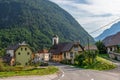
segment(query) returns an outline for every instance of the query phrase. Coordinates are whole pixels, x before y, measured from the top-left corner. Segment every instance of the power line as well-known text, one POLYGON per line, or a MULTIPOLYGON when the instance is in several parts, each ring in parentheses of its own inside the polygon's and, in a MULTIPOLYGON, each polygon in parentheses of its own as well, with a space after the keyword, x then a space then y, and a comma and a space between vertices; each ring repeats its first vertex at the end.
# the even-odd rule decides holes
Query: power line
POLYGON ((90 34, 94 33, 102 29, 103 28, 104 28, 110 25, 111 24, 112 24, 117 21, 120 20, 120 17, 111 22, 101 27, 100 28, 93 31, 88 34, 90 34))

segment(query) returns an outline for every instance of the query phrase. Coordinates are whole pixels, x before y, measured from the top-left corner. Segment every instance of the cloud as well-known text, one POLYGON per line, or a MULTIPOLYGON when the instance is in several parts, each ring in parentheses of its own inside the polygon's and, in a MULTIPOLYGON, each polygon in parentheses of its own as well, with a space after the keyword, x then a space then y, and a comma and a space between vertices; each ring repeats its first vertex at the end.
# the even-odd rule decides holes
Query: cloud
MULTIPOLYGON (((56 3, 61 7, 67 11, 82 25, 84 29, 88 31, 88 33, 89 33, 95 30, 96 29, 100 28, 100 27, 105 25, 119 17, 120 17, 120 0, 49 0, 56 3)), ((106 27, 107 28, 102 29, 96 33, 92 34, 90 34, 94 37, 98 36, 101 33, 106 29, 110 27, 110 25, 106 27)))

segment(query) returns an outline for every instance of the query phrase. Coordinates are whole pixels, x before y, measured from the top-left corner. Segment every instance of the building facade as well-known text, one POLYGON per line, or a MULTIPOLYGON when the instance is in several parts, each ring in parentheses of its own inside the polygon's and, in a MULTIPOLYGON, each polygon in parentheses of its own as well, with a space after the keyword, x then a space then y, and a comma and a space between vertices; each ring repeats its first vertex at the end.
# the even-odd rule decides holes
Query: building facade
POLYGON ((40 62, 48 62, 49 61, 49 57, 50 53, 49 55, 48 50, 44 49, 39 51, 35 54, 34 61, 35 63, 40 62))
POLYGON ((59 40, 58 36, 56 37, 57 36, 53 36, 53 44, 49 51, 49 52, 51 55, 52 57, 50 58, 54 61, 60 62, 64 60, 70 60, 72 64, 73 62, 74 64, 74 59, 77 54, 81 54, 84 50, 82 46, 81 46, 79 42, 69 42, 59 43, 59 41, 57 40, 59 40))
POLYGON ((18 44, 9 46, 6 51, 6 54, 9 55, 10 59, 9 61, 8 61, 11 66, 14 65, 21 65, 26 66, 24 65, 29 65, 29 64, 32 59, 32 51, 26 43, 22 43, 20 44, 21 43, 18 44))
POLYGON ((108 53, 116 51, 115 52, 117 51, 120 52, 120 32, 117 33, 117 34, 106 37, 103 41, 104 44, 107 49, 107 51, 108 53))

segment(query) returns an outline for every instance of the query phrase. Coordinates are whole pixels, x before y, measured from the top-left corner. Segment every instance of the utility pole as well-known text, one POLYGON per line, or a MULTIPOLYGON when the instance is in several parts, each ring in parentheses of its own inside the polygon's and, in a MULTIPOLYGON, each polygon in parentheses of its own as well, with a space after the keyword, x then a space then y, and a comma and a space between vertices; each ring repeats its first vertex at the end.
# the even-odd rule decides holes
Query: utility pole
POLYGON ((89 36, 88 39, 88 51, 90 50, 89 46, 90 48, 89 41, 89 36))

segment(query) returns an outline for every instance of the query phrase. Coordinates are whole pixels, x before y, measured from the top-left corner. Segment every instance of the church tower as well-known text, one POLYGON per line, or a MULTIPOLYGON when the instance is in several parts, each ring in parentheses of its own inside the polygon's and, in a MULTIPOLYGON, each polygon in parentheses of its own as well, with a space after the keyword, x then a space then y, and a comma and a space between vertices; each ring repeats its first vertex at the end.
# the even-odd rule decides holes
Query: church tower
POLYGON ((51 44, 55 45, 59 43, 59 37, 56 35, 54 35, 52 41, 53 43, 51 44))

